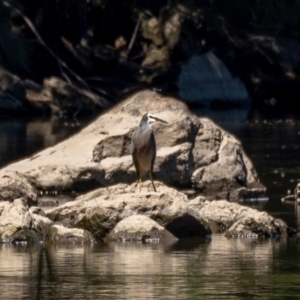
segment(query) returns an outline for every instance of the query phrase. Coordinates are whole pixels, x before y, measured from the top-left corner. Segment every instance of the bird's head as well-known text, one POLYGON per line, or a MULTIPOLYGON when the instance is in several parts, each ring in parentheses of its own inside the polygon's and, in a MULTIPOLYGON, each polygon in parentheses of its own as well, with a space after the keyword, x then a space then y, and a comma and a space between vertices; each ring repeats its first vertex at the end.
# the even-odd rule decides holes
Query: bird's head
POLYGON ((155 116, 154 114, 150 113, 146 113, 142 118, 141 123, 140 121, 140 126, 142 126, 148 124, 150 125, 151 124, 157 121, 164 122, 162 123, 167 123, 167 122, 155 116))

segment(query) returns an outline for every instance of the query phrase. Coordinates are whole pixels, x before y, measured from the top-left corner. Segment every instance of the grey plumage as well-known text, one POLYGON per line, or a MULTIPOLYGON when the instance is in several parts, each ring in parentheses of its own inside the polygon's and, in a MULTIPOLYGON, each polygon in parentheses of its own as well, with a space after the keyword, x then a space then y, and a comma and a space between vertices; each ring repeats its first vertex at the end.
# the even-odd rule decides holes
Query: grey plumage
POLYGON ((154 115, 150 113, 146 113, 142 118, 139 126, 133 133, 131 141, 131 152, 133 160, 134 165, 138 176, 139 182, 139 189, 141 192, 141 185, 143 174, 147 172, 149 177, 151 181, 155 192, 156 192, 152 177, 153 169, 154 164, 156 156, 156 143, 154 135, 151 124, 156 121, 168 123, 158 118, 154 115))

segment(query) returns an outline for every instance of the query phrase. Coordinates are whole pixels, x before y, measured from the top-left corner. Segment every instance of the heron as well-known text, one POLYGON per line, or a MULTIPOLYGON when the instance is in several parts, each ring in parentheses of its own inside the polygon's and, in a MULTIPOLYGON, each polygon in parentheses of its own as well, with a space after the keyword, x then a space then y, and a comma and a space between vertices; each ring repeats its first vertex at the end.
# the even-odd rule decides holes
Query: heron
POLYGON ((143 175, 147 172, 150 179, 152 183, 154 191, 157 192, 154 184, 152 175, 153 171, 154 162, 156 157, 156 143, 151 123, 158 121, 165 123, 168 123, 163 120, 148 112, 149 113, 144 114, 141 120, 139 126, 135 130, 132 135, 131 144, 131 152, 134 165, 138 176, 139 190, 141 193, 141 187, 142 179, 143 175))

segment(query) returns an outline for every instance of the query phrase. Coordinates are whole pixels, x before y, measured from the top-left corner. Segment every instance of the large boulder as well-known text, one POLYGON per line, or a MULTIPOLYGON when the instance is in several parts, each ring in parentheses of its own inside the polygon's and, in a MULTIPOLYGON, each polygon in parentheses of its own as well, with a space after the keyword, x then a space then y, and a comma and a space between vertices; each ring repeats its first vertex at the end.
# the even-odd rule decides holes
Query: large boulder
POLYGON ((156 138, 158 151, 154 169, 154 177, 167 184, 178 187, 183 186, 190 186, 205 192, 227 192, 242 187, 248 188, 258 184, 258 178, 250 160, 244 152, 241 144, 237 139, 214 124, 211 120, 204 118, 199 118, 192 114, 184 103, 171 97, 166 97, 151 91, 142 91, 130 97, 101 116, 80 132, 62 143, 38 153, 29 158, 10 165, 1 170, 0 174, 5 174, 10 170, 17 170, 25 175, 36 188, 43 190, 87 190, 101 186, 108 186, 119 183, 133 183, 137 178, 130 153, 130 141, 133 130, 137 127, 143 114, 147 112, 152 112, 168 122, 168 125, 158 122, 153 125, 156 138))

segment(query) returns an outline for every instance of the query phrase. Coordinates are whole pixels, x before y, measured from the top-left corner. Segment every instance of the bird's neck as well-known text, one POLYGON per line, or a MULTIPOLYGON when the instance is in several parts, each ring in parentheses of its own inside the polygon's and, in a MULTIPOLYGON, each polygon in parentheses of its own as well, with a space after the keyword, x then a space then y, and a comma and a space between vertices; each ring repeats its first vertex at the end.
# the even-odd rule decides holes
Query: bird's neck
POLYGON ((140 127, 142 130, 148 129, 152 130, 152 126, 148 123, 144 124, 141 124, 140 127))

